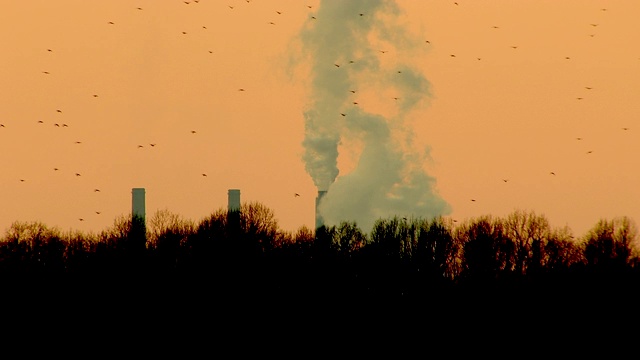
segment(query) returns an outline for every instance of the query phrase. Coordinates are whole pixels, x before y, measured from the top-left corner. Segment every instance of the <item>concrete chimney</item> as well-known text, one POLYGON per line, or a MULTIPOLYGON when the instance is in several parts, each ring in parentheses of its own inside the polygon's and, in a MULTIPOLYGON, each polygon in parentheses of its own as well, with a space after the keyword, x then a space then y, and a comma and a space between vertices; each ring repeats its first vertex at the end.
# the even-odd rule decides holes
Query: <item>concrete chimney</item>
POLYGON ((240 190, 238 189, 229 189, 228 192, 228 211, 240 211, 241 204, 240 197, 240 190))
POLYGON ((145 188, 132 188, 132 216, 139 216, 144 220, 146 215, 145 202, 145 188))
POLYGON ((319 190, 318 193, 316 200, 315 209, 315 216, 316 230, 324 225, 324 222, 322 216, 320 215, 319 208, 320 203, 323 196, 325 195, 327 191, 323 191, 319 190))

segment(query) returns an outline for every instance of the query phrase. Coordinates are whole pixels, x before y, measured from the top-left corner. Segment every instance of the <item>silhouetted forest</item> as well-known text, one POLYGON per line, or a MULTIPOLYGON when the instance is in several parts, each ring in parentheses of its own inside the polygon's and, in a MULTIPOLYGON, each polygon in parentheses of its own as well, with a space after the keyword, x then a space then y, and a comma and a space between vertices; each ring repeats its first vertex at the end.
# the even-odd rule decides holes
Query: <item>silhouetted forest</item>
MULTIPOLYGON (((295 232, 282 231, 279 227, 273 211, 260 203, 242 204, 240 211, 218 210, 196 223, 166 210, 158 211, 146 219, 133 216, 116 218, 111 227, 99 233, 64 232, 37 222, 14 222, 0 240, 0 276, 5 285, 33 284, 37 286, 86 286, 105 290, 124 289, 159 293, 179 288, 186 294, 256 295, 273 297, 367 299, 447 300, 460 294, 479 293, 492 295, 519 292, 535 294, 586 294, 606 290, 608 294, 627 291, 637 286, 640 275, 637 227, 626 217, 600 221, 583 237, 576 239, 568 228, 552 229, 545 216, 518 210, 503 218, 484 216, 457 224, 445 218, 423 219, 390 218, 378 220, 367 234, 352 222, 313 230, 303 226, 295 232)), ((347 301, 344 306, 356 304, 347 301)))

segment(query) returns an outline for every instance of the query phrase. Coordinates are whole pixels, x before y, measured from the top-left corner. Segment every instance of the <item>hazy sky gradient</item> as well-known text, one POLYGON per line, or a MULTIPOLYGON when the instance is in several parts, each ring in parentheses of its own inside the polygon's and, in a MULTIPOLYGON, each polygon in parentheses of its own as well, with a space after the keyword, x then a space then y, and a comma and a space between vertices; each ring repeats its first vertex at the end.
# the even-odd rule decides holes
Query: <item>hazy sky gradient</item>
POLYGON ((436 209, 459 221, 487 214, 504 216, 519 208, 546 215, 552 226, 569 226, 579 237, 600 219, 627 216, 640 221, 640 47, 640 2, 592 0, 448 1, 433 0, 379 1, 189 1, 52 1, 7 2, 0 13, 3 53, 0 57, 0 203, 0 229, 6 229, 14 220, 38 221, 67 230, 100 231, 131 210, 131 188, 145 187, 147 215, 164 208, 196 221, 227 205, 227 189, 240 188, 242 201, 258 201, 273 209, 281 227, 288 230, 314 226, 317 188, 306 161, 310 119, 318 119, 323 133, 336 182, 328 195, 334 217, 351 216, 363 199, 376 204, 361 210, 370 217, 409 208, 436 209), (398 192, 393 198, 375 195, 390 189, 398 192), (357 85, 356 94, 342 92, 357 85), (392 202, 407 197, 415 202, 392 202))

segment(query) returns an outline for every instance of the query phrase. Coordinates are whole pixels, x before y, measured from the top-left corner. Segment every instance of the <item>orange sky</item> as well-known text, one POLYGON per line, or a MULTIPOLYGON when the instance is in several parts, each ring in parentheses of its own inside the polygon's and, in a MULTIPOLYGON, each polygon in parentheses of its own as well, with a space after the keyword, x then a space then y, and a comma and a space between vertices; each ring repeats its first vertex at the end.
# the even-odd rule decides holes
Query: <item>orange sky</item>
POLYGON ((131 210, 131 188, 145 187, 147 216, 163 208, 196 221, 227 205, 227 189, 240 188, 242 202, 257 201, 273 209, 282 229, 295 231, 303 225, 313 228, 317 188, 305 162, 308 140, 321 133, 324 139, 338 139, 337 178, 329 189, 328 217, 351 217, 367 224, 395 208, 400 215, 413 215, 412 210, 440 212, 460 221, 484 215, 505 216, 519 208, 546 215, 553 227, 569 226, 578 237, 602 219, 627 216, 639 222, 640 85, 640 1, 552 0, 449 1, 433 0, 376 1, 212 0, 188 1, 115 0, 102 2, 33 0, 6 2, 0 15, 0 30, 4 50, 0 58, 0 209, 0 231, 15 221, 37 221, 66 230, 100 231, 131 210))

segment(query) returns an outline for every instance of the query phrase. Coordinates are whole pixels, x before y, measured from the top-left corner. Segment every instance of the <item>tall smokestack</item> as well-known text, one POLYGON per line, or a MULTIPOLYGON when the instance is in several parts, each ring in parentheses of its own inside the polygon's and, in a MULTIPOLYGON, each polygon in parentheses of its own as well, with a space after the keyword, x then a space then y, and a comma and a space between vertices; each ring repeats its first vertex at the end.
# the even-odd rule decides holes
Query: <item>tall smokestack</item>
POLYGON ((229 189, 228 192, 228 211, 239 211, 241 206, 240 195, 240 190, 238 189, 229 189))
POLYGON ((145 204, 145 188, 132 188, 132 215, 142 217, 140 218, 145 219, 145 211, 146 213, 145 204))
POLYGON ((319 208, 322 198, 326 193, 328 191, 323 191, 319 190, 318 193, 316 200, 315 209, 315 226, 316 230, 323 226, 324 225, 324 221, 320 213, 319 208))

